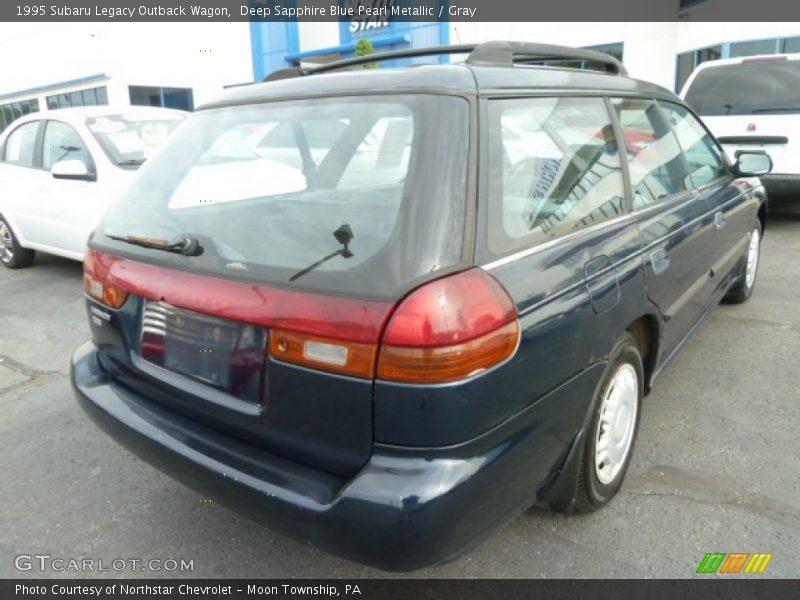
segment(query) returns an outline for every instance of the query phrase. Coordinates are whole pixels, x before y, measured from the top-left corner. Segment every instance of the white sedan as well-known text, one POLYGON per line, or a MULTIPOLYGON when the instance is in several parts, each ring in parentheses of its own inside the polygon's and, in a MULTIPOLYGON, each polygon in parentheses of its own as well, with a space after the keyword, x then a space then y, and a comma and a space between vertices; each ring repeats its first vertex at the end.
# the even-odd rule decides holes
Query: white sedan
POLYGON ((88 237, 114 198, 133 178, 138 167, 159 148, 186 115, 183 111, 145 107, 78 107, 30 114, 15 121, 0 136, 0 262, 9 269, 30 266, 36 250, 82 261, 88 237))

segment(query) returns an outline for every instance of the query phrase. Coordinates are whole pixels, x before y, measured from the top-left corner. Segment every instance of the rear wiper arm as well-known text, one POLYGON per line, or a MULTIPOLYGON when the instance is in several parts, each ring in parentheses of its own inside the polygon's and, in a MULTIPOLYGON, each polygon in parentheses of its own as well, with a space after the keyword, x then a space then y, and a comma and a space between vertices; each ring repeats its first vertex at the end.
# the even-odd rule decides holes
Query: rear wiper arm
POLYGON ((146 159, 127 159, 115 163, 119 166, 139 166, 144 163, 146 159))
POLYGON ((353 256, 353 252, 349 248, 349 244, 355 236, 349 224, 344 224, 332 233, 336 239, 343 247, 300 271, 293 275, 289 281, 293 281, 314 270, 327 261, 337 256, 341 256, 344 258, 349 258, 353 256))
POLYGON ((162 250, 168 252, 190 256, 197 256, 203 253, 203 249, 196 238, 181 236, 175 238, 171 241, 134 235, 124 236, 106 235, 110 239, 123 242, 147 248, 162 250))

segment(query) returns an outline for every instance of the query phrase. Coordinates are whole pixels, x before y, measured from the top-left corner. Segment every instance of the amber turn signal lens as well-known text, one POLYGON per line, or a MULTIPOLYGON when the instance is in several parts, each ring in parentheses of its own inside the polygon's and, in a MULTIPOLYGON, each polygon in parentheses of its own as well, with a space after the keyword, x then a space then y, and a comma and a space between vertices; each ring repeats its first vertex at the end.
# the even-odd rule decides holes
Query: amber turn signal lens
POLYGON ((518 321, 516 319, 503 327, 477 338, 464 343, 440 347, 410 347, 382 345, 377 373, 378 379, 411 383, 440 383, 461 380, 478 374, 502 362, 514 354, 519 343, 520 333, 518 321))
POLYGON ((374 375, 374 368, 378 346, 371 344, 355 343, 347 341, 335 340, 280 330, 271 330, 270 335, 269 351, 272 358, 283 361, 311 368, 362 378, 371 379, 374 375))
POLYGON ((123 305, 128 297, 128 293, 110 284, 104 283, 87 273, 84 273, 84 289, 87 294, 94 299, 112 308, 117 309, 123 305))

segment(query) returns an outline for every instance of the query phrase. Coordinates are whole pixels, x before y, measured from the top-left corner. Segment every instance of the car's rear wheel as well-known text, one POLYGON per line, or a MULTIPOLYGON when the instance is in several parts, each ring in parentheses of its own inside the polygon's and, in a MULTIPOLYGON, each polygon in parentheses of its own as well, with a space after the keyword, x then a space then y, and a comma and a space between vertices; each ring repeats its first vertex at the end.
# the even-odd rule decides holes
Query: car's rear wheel
POLYGON ((735 282, 725 297, 725 302, 738 303, 742 303, 749 299, 752 295, 755 287, 760 259, 761 237, 761 227, 759 222, 750 233, 748 244, 743 257, 740 262, 739 273, 735 282))
POLYGON ((19 243, 11 228, 2 216, 0 216, 0 262, 6 267, 12 269, 24 268, 32 264, 35 256, 35 252, 29 249, 23 248, 19 243))
POLYGON ((576 512, 583 513, 592 511, 602 507, 618 492, 629 466, 639 422, 644 385, 642 360, 636 341, 627 332, 616 344, 592 404, 585 436, 581 464, 579 468, 574 508, 576 512))

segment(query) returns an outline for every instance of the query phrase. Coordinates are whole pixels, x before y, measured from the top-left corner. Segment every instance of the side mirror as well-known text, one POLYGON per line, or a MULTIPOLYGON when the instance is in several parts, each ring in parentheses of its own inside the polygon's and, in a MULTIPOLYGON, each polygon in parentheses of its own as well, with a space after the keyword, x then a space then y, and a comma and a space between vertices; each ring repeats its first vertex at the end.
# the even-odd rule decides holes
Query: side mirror
POLYGON ((86 164, 81 159, 67 159, 55 163, 51 168, 51 173, 54 178, 61 179, 92 181, 96 181, 96 175, 90 171, 86 164))
POLYGON ((762 151, 738 151, 736 155, 736 161, 734 165, 734 170, 737 175, 748 177, 749 176, 759 176, 767 174, 772 170, 772 160, 766 152, 762 151))

